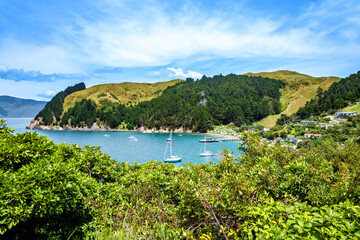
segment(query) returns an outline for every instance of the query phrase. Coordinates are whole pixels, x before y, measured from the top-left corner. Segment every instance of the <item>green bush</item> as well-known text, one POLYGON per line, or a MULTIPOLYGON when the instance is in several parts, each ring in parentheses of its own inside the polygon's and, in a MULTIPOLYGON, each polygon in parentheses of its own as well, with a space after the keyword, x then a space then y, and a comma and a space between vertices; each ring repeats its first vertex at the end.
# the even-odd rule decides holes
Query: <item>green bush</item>
POLYGON ((150 161, 144 164, 119 163, 100 151, 99 147, 80 147, 76 145, 56 144, 46 138, 35 133, 13 134, 0 120, 0 174, 2 178, 0 185, 0 234, 3 239, 22 239, 26 238, 39 239, 106 239, 110 238, 129 239, 280 239, 356 239, 360 237, 360 211, 359 206, 360 194, 359 173, 360 145, 354 141, 347 141, 342 146, 332 141, 310 145, 297 151, 292 151, 278 144, 271 146, 260 141, 260 136, 244 133, 239 149, 244 153, 238 159, 234 159, 231 152, 224 149, 222 158, 218 163, 198 164, 187 164, 179 168, 171 164, 150 161))

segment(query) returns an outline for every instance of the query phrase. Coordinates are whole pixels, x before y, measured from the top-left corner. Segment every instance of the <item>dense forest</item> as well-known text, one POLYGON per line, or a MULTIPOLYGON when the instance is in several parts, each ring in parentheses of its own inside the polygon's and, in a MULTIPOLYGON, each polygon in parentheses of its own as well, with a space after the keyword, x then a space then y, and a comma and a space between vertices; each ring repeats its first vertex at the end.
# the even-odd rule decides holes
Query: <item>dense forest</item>
POLYGON ((349 102, 353 102, 357 101, 360 97, 360 71, 356 74, 352 74, 348 77, 343 79, 342 80, 331 85, 331 87, 326 91, 322 91, 321 87, 318 90, 317 96, 313 99, 306 103, 304 107, 300 108, 296 114, 300 119, 308 118, 311 116, 318 116, 322 113, 333 113, 337 110, 345 107, 349 102))
POLYGON ((213 125, 226 124, 232 122, 239 126, 243 124, 250 124, 263 118, 271 114, 278 114, 281 110, 281 106, 279 101, 280 95, 279 89, 285 85, 283 81, 259 77, 252 77, 241 75, 230 74, 226 76, 218 75, 211 77, 205 77, 196 81, 190 78, 183 82, 178 83, 165 89, 162 95, 149 101, 142 102, 135 106, 127 106, 117 103, 112 103, 106 100, 100 102, 100 106, 96 106, 94 102, 85 99, 77 103, 65 113, 61 120, 60 125, 81 126, 89 126, 98 121, 112 128, 123 127, 130 129, 141 126, 151 129, 169 128, 173 129, 182 128, 188 130, 204 132, 211 128, 213 125))
POLYGON ((36 116, 35 119, 43 118, 42 119, 42 124, 47 125, 51 125, 54 121, 55 117, 56 121, 60 121, 60 117, 63 111, 63 105, 65 97, 77 91, 79 91, 85 89, 85 85, 84 83, 80 83, 73 86, 66 88, 65 90, 58 93, 54 96, 36 116))
POLYGON ((97 147, 56 144, 45 136, 40 136, 35 132, 28 132, 14 135, 0 119, 0 174, 2 178, 0 185, 0 238, 9 239, 360 239, 360 178, 359 174, 360 162, 360 145, 355 141, 349 140, 340 145, 331 139, 293 151, 278 144, 272 146, 261 141, 259 136, 244 133, 239 149, 245 153, 235 160, 231 153, 224 150, 223 157, 218 163, 196 164, 189 163, 180 168, 170 164, 152 161, 141 165, 118 162, 112 159, 97 147))

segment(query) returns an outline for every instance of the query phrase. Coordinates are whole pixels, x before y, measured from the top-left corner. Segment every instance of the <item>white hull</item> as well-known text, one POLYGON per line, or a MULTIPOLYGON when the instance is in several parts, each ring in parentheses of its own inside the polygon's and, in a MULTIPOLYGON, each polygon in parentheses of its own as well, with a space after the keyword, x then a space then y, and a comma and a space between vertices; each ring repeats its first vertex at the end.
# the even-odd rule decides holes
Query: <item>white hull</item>
POLYGON ((205 151, 207 152, 200 153, 200 157, 213 156, 214 154, 209 151, 205 151))
POLYGON ((204 157, 213 156, 214 154, 210 151, 206 151, 206 141, 207 139, 206 136, 202 142, 203 142, 204 151, 202 153, 200 148, 200 157, 204 157))
POLYGON ((171 156, 171 157, 164 160, 164 162, 170 163, 175 162, 179 162, 183 159, 181 157, 175 156, 171 156))

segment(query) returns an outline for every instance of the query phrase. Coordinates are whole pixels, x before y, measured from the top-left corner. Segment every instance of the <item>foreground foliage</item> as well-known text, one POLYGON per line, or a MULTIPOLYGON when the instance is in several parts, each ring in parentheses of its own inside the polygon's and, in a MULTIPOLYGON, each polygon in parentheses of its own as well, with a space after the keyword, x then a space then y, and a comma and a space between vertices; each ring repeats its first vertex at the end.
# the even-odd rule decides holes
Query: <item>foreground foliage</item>
POLYGON ((31 133, 13 135, 3 122, 0 122, 0 173, 2 177, 0 184, 0 236, 8 239, 41 238, 81 239, 85 238, 106 239, 110 237, 122 239, 222 239, 308 239, 356 239, 360 237, 360 201, 359 172, 360 146, 355 142, 346 142, 344 146, 330 145, 329 151, 321 152, 315 145, 312 150, 305 148, 297 152, 289 150, 279 145, 271 146, 261 143, 257 136, 243 135, 244 143, 239 147, 244 153, 240 159, 233 159, 232 154, 224 150, 224 158, 218 163, 200 164, 189 164, 180 168, 158 162, 150 162, 141 165, 137 164, 119 163, 100 151, 99 147, 89 147, 81 148, 77 145, 55 144, 46 137, 31 133), (330 151, 332 147, 340 151, 330 151), (351 148, 352 154, 347 153, 351 148))

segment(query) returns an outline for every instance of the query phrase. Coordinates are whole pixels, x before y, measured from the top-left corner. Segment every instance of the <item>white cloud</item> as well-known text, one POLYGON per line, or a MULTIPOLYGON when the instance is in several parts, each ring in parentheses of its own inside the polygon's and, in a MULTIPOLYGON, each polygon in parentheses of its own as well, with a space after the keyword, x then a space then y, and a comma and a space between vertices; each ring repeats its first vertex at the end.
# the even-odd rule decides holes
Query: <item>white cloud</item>
POLYGON ((152 66, 169 64, 175 59, 182 59, 197 55, 209 55, 213 57, 242 57, 265 56, 298 56, 318 54, 327 49, 312 40, 312 35, 302 29, 294 30, 279 34, 274 32, 281 24, 268 20, 258 20, 254 22, 243 22, 241 31, 228 26, 232 24, 226 20, 208 19, 199 24, 184 23, 176 21, 172 24, 170 20, 161 15, 151 17, 156 19, 149 23, 137 20, 126 19, 127 23, 118 18, 113 23, 101 22, 84 26, 82 45, 86 53, 91 61, 112 66, 123 66, 127 67, 142 66, 152 66))
POLYGON ((171 77, 175 77, 186 78, 200 79, 203 75, 203 74, 189 70, 185 73, 182 68, 167 68, 171 73, 167 76, 171 77))
POLYGON ((45 74, 58 73, 76 73, 80 71, 80 66, 71 55, 66 48, 62 46, 48 45, 37 45, 25 43, 8 39, 2 39, 0 46, 0 64, 5 66, 9 69, 23 69, 29 71, 40 71, 45 74))
MULTIPOLYGON (((53 41, 43 46, 13 41, 6 41, 0 42, 0 63, 10 68, 29 70, 38 70, 44 73, 64 73, 85 72, 92 68, 107 66, 112 67, 134 67, 176 65, 176 61, 183 60, 190 63, 202 60, 215 59, 282 58, 307 60, 334 57, 339 54, 343 56, 349 55, 353 56, 360 56, 360 47, 358 41, 358 28, 352 26, 359 22, 359 17, 353 10, 357 0, 340 1, 328 0, 312 4, 308 11, 300 17, 295 16, 291 19, 269 17, 265 14, 242 9, 243 5, 230 14, 223 14, 219 11, 202 11, 197 9, 195 4, 188 2, 181 7, 170 12, 162 7, 166 4, 152 0, 139 2, 107 0, 98 2, 96 17, 89 19, 81 19, 81 12, 73 22, 73 26, 59 26, 53 41), (343 35, 349 42, 334 41, 330 35, 335 32, 343 35), (324 18, 335 19, 335 24, 329 24, 324 18)), ((189 75, 199 76, 189 71, 183 75, 189 75)))
MULTIPOLYGON (((295 20, 270 18, 266 17, 252 16, 246 13, 226 18, 223 16, 211 15, 186 9, 189 12, 178 12, 174 15, 168 14, 163 9, 151 6, 147 8, 143 6, 136 11, 130 11, 122 4, 109 11, 113 6, 109 5, 107 10, 108 15, 93 22, 81 22, 82 30, 75 33, 78 42, 87 58, 83 60, 95 64, 102 64, 110 66, 136 67, 143 66, 157 66, 170 64, 179 59, 206 58, 232 58, 271 57, 307 59, 331 56, 340 52, 348 54, 353 54, 349 49, 348 44, 340 44, 329 40, 327 36, 337 29, 332 29, 321 21, 317 22, 326 7, 321 5, 322 10, 318 12, 311 10, 300 19, 295 20), (287 21, 299 21, 299 26, 291 24, 287 21), (308 19, 312 19, 313 25, 309 24, 308 19), (125 13, 120 17, 119 12, 125 13)), ((351 35, 348 30, 346 34, 351 35)))
POLYGON ((47 90, 41 94, 45 95, 43 96, 54 96, 55 95, 55 91, 53 90, 47 90))

